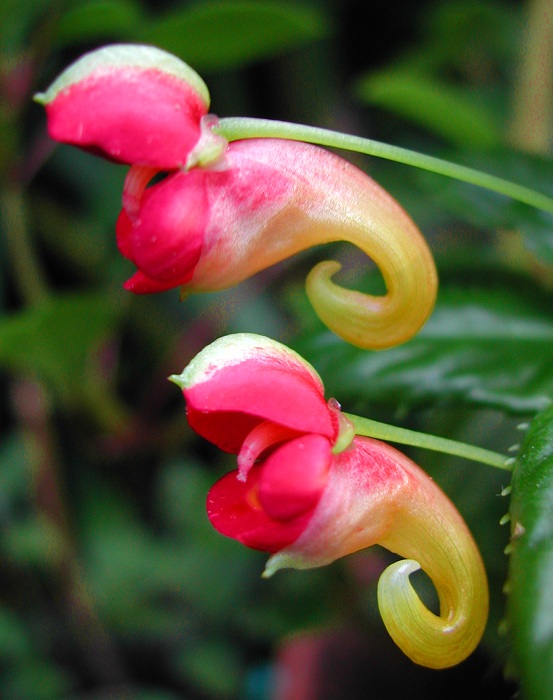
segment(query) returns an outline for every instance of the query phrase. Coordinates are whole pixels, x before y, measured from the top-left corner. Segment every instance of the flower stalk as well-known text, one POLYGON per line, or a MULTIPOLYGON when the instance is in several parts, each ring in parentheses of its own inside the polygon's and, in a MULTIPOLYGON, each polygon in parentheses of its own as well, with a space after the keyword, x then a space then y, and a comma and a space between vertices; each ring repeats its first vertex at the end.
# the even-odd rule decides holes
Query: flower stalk
POLYGON ((343 414, 352 422, 356 434, 401 444, 418 447, 479 462, 483 464, 508 471, 512 471, 512 462, 511 458, 496 452, 473 445, 424 433, 394 426, 351 414, 343 414))
POLYGON ((243 117, 227 117, 220 120, 216 130, 230 142, 237 140, 259 138, 277 138, 302 141, 332 148, 336 148, 381 158, 431 172, 493 191, 543 211, 553 213, 553 198, 527 187, 500 177, 449 161, 411 150, 370 139, 318 127, 266 119, 243 117))

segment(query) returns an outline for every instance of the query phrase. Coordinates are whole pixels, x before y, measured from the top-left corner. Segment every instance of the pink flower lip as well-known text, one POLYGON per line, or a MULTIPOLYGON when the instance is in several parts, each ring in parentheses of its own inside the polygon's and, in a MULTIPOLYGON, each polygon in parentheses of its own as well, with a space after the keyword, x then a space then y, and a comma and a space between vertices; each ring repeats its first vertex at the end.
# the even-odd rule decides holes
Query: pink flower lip
POLYGON ((259 486, 259 502, 268 516, 276 520, 287 521, 307 513, 315 508, 325 488, 332 457, 329 440, 319 435, 306 435, 287 442, 268 457, 263 465, 259 486))
POLYGON ((286 522, 281 522, 268 516, 259 503, 258 486, 261 470, 256 466, 249 476, 247 484, 236 479, 235 472, 228 473, 213 485, 208 494, 206 505, 210 522, 217 531, 224 535, 235 539, 251 548, 266 552, 275 553, 294 542, 304 530, 311 517, 312 511, 286 522))
POLYGON ((236 478, 237 472, 228 473, 211 488, 207 500, 207 510, 210 521, 215 528, 224 535, 235 538, 247 546, 264 551, 274 553, 293 543, 305 529, 311 518, 325 488, 332 457, 329 440, 319 435, 305 435, 285 443, 270 454, 263 463, 252 468, 245 482, 236 478))
POLYGON ((226 451, 238 453, 247 436, 255 426, 266 420, 297 432, 319 434, 331 441, 334 437, 334 425, 323 398, 312 385, 300 376, 284 369, 258 363, 254 360, 246 360, 241 365, 227 368, 214 375, 213 380, 191 387, 184 392, 187 403, 187 415, 189 423, 196 431, 226 451))
POLYGON ((120 214, 116 226, 117 242, 120 252, 137 266, 139 271, 127 283, 135 292, 146 293, 152 290, 161 291, 183 284, 189 280, 201 255, 208 211, 202 170, 195 170, 189 173, 176 172, 143 192, 138 213, 132 217, 124 208, 120 214))

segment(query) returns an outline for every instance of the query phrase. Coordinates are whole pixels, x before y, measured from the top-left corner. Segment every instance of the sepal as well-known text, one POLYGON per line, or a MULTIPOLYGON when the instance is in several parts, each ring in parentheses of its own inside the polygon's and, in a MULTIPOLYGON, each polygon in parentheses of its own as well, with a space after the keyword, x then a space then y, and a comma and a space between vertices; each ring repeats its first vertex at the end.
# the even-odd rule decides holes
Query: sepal
POLYGON ((42 93, 35 94, 35 100, 45 106, 48 118, 48 130, 54 140, 74 145, 105 156, 117 162, 168 169, 182 167, 200 137, 200 120, 208 111, 210 99, 207 87, 197 73, 177 57, 153 46, 126 44, 113 44, 86 54, 70 66, 42 93))

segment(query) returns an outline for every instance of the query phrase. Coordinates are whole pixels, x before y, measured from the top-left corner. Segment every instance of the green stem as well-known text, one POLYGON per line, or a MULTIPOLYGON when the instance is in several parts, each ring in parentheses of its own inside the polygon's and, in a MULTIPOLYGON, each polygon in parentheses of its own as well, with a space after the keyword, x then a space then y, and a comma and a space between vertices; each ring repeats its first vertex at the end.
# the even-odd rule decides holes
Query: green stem
POLYGON ((18 289, 22 299, 26 304, 35 305, 41 302, 49 293, 47 282, 31 240, 28 226, 26 205, 23 190, 17 185, 8 185, 0 195, 0 222, 4 227, 10 258, 10 263, 18 289))
POLYGON ((452 455, 475 461, 504 470, 511 471, 513 459, 486 449, 452 440, 393 426, 351 414, 343 413, 353 424, 356 434, 392 442, 419 447, 452 455))
POLYGON ((365 138, 341 133, 326 129, 285 122, 261 119, 240 117, 222 118, 215 130, 229 141, 253 138, 278 138, 309 142, 324 146, 359 152, 367 155, 374 156, 415 167, 485 188, 544 211, 553 213, 553 198, 499 177, 428 155, 365 138))

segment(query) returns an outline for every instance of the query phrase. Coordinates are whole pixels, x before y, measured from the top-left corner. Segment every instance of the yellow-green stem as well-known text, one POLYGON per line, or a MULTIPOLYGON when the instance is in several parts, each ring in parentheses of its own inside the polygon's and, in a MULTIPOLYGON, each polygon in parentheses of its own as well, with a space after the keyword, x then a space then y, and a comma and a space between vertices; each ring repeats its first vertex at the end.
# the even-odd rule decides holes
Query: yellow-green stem
POLYGON ((221 119, 215 131, 225 137, 229 142, 248 138, 278 138, 308 142, 324 146, 359 152, 364 154, 382 158, 422 169, 485 188, 547 212, 553 213, 553 198, 531 189, 496 176, 438 158, 366 138, 349 135, 330 130, 285 122, 252 118, 231 117, 221 119))

